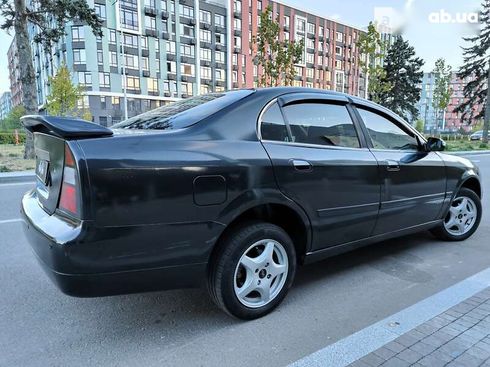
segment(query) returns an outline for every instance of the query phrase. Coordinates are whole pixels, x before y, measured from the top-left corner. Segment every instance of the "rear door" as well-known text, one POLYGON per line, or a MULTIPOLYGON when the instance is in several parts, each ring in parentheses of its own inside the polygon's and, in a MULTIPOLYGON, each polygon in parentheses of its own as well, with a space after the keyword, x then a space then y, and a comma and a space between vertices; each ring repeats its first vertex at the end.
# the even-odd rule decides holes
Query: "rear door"
POLYGON ((361 106, 356 107, 366 129, 365 134, 379 165, 379 172, 382 183, 382 191, 380 211, 374 234, 382 234, 426 223, 437 219, 445 197, 446 185, 446 173, 443 161, 436 152, 426 152, 419 149, 419 143, 414 132, 399 121, 379 110, 361 106))
POLYGON ((324 248, 369 237, 375 225, 380 199, 380 186, 376 159, 366 146, 364 141, 351 117, 351 112, 347 98, 313 93, 287 94, 271 103, 262 115, 260 129, 262 142, 271 159, 278 184, 283 193, 303 207, 309 216, 313 227, 313 250, 324 248))

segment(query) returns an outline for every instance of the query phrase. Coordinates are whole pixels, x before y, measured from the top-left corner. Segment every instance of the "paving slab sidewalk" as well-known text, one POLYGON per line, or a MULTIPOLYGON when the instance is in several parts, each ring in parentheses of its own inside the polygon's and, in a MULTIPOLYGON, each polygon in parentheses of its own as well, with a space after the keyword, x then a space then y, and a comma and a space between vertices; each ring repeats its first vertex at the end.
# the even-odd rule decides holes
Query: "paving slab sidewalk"
POLYGON ((353 367, 375 367, 379 366, 388 367, 424 366, 429 367, 447 366, 452 367, 490 367, 490 287, 489 287, 417 327, 349 365, 353 367))

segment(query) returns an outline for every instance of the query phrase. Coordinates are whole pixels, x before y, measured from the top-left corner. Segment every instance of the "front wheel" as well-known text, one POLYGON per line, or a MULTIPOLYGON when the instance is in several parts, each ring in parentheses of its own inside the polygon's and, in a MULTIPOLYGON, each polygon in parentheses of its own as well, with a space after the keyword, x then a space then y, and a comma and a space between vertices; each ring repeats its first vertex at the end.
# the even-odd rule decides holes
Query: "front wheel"
POLYGON ((431 231, 437 238, 448 241, 459 241, 467 239, 469 237, 475 232, 479 225, 481 219, 482 211, 481 200, 475 192, 466 188, 461 188, 460 190, 453 200, 446 216, 442 224, 431 231))
POLYGON ((223 310, 237 318, 249 320, 261 317, 272 311, 283 300, 292 284, 296 268, 296 256, 294 246, 289 236, 281 227, 268 223, 251 223, 235 229, 224 239, 210 265, 208 287, 213 301, 223 310))

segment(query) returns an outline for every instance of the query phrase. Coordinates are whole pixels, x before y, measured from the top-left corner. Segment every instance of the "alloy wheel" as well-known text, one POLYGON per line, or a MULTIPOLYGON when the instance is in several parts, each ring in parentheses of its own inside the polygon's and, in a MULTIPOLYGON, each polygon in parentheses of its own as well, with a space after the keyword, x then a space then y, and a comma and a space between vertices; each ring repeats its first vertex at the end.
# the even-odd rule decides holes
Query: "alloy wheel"
POLYGON ((287 278, 289 264, 286 250, 278 241, 270 239, 263 239, 250 246, 242 255, 236 267, 234 277, 234 287, 235 295, 242 304, 248 307, 255 308, 263 307, 273 300, 280 292, 284 286, 287 278))
POLYGON ((465 234, 472 229, 476 221, 477 215, 477 208, 475 202, 470 198, 465 196, 461 196, 454 199, 447 215, 444 222, 445 229, 452 235, 456 236, 460 236, 465 234))

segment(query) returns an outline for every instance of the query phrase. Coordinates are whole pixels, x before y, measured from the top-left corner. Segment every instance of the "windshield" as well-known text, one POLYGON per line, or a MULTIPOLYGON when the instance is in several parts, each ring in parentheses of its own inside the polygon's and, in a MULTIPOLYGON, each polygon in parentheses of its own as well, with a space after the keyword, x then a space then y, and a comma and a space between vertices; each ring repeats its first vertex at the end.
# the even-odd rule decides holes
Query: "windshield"
POLYGON ((182 100, 163 106, 128 119, 114 125, 113 128, 118 129, 146 129, 169 130, 186 128, 196 123, 222 109, 253 93, 253 90, 238 90, 224 93, 214 93, 196 96, 191 98, 182 100))

